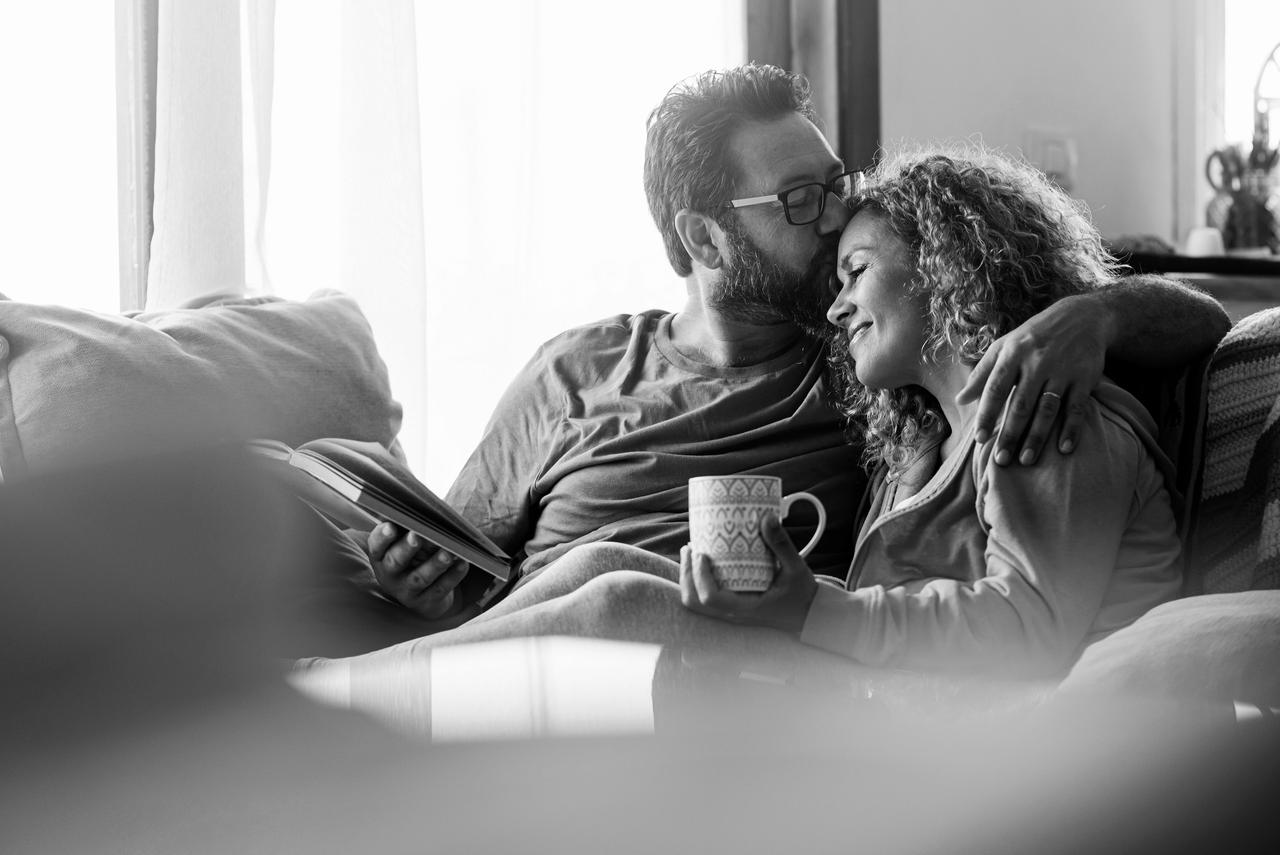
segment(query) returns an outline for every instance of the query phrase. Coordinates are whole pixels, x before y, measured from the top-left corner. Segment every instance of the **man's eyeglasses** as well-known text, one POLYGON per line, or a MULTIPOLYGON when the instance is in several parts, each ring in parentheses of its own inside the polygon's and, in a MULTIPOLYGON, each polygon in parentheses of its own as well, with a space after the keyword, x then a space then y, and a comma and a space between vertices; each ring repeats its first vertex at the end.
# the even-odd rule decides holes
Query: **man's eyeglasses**
POLYGON ((782 204, 787 222, 793 225, 805 225, 817 221, 823 214, 828 194, 833 194, 843 203, 848 202, 862 185, 866 177, 861 171, 851 170, 838 175, 827 182, 813 182, 797 185, 775 194, 735 199, 724 203, 723 208, 739 208, 777 202, 782 204))

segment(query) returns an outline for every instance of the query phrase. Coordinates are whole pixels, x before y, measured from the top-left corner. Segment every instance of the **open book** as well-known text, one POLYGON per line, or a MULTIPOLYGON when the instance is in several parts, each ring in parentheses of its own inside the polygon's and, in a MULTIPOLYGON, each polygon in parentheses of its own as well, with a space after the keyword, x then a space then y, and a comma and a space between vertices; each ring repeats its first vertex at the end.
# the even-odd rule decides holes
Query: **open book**
POLYGON ((249 445, 253 452, 286 465, 282 470, 295 494, 337 523, 368 532, 384 520, 416 533, 432 543, 462 558, 504 584, 513 574, 511 558, 489 538, 428 489, 404 465, 379 444, 345 439, 316 439, 294 449, 276 440, 253 440, 249 445))

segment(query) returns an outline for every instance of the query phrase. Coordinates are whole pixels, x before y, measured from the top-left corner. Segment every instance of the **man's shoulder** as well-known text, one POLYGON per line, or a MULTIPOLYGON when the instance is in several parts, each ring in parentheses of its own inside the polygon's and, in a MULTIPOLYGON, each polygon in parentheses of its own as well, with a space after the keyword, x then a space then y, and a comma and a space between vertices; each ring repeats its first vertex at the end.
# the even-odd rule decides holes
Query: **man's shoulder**
POLYGON ((628 342, 637 335, 653 336, 663 319, 673 313, 666 310, 652 309, 635 314, 618 314, 566 329, 541 344, 540 351, 545 354, 555 354, 568 352, 581 353, 584 348, 595 349, 628 342))
POLYGON ((649 345, 671 313, 663 310, 651 310, 635 314, 619 314, 570 328, 552 337, 539 346, 523 370, 519 382, 543 387, 575 390, 601 382, 602 378, 613 374, 621 363, 649 358, 652 349, 649 345))

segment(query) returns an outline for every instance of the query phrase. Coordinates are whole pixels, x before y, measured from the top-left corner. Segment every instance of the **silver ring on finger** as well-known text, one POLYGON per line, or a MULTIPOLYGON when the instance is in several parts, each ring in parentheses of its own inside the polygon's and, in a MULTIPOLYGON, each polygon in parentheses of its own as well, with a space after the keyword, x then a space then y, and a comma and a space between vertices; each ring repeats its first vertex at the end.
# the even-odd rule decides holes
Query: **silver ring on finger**
POLYGON ((1046 391, 1041 394, 1041 398, 1048 397, 1052 398, 1060 402, 1062 401, 1062 395, 1051 391, 1046 391))

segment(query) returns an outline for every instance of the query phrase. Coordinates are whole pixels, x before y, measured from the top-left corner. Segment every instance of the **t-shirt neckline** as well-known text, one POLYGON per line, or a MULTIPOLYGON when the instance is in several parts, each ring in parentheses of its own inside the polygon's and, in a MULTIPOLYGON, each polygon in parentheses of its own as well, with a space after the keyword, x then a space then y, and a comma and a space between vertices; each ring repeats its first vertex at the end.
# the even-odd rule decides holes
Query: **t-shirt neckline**
POLYGON ((671 326, 676 313, 670 312, 659 318, 655 334, 655 344, 660 353, 672 364, 684 370, 705 376, 725 378, 748 378, 767 375, 792 365, 808 364, 808 350, 818 344, 803 333, 790 348, 766 360, 755 364, 739 366, 720 366, 704 363, 686 356, 672 342, 671 326))

